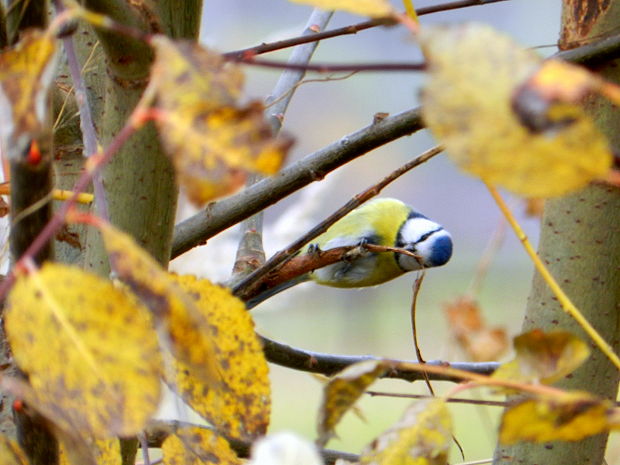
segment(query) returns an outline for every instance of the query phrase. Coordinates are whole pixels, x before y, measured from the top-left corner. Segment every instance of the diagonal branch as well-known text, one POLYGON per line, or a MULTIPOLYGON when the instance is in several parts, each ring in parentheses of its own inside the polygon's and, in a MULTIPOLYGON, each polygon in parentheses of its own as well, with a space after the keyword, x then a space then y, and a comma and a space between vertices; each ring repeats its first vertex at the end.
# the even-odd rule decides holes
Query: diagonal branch
POLYGON ((312 182, 322 179, 333 170, 374 149, 401 137, 412 134, 423 127, 419 108, 415 108, 376 122, 365 128, 343 137, 339 140, 291 165, 273 177, 265 179, 235 195, 210 204, 202 211, 182 222, 176 226, 172 249, 172 258, 176 257, 196 246, 205 243, 208 239, 257 212, 275 203, 312 182))

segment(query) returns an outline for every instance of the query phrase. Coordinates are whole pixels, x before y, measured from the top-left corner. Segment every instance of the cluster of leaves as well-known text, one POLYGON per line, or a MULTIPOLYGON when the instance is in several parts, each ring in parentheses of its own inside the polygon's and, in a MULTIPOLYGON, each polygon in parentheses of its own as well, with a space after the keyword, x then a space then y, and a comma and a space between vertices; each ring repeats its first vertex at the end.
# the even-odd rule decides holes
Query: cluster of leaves
MULTIPOLYGON (((214 428, 190 427, 176 429, 162 445, 165 463, 241 463, 228 440, 253 441, 267 433, 271 403, 267 363, 246 307, 225 288, 192 277, 170 275, 129 237, 104 221, 69 214, 66 221, 86 221, 100 230, 118 282, 102 278, 71 266, 49 263, 36 270, 27 259, 16 268, 16 280, 7 299, 4 324, 15 362, 28 375, 28 382, 3 377, 1 384, 45 419, 59 439, 68 463, 110 463, 119 455, 115 438, 137 435, 147 428, 159 404, 162 379, 214 428)), ((490 184, 503 186, 527 197, 550 197, 569 193, 609 173, 612 159, 608 144, 578 103, 589 92, 605 92, 608 86, 586 72, 560 62, 545 62, 484 25, 417 28, 401 18, 417 35, 428 63, 429 80, 423 92, 424 120, 458 166, 490 184)), ((243 78, 241 72, 215 53, 197 45, 158 35, 146 38, 155 53, 150 85, 130 124, 153 118, 175 167, 179 182, 198 206, 241 187, 247 172, 277 173, 291 141, 274 138, 258 104, 238 106, 243 78)), ((609 402, 584 393, 560 391, 546 386, 570 373, 589 356, 585 344, 566 333, 532 332, 515 339, 516 359, 502 366, 491 378, 460 373, 454 376, 507 391, 528 393, 505 411, 499 439, 507 444, 519 441, 575 440, 619 427, 618 410, 609 402)), ((28 34, 16 49, 0 54, 2 90, 9 98, 11 122, 2 138, 9 141, 36 132, 44 119, 39 104, 49 85, 56 40, 51 32, 28 34)), ((397 424, 374 441, 360 458, 361 463, 446 463, 453 431, 445 397, 414 404, 397 424)), ((319 415, 318 444, 323 447, 333 435, 336 424, 375 380, 400 367, 428 372, 431 368, 392 361, 374 361, 352 366, 329 381, 319 415)), ((397 16, 386 1, 307 1, 311 4, 378 17, 397 16)), ((18 463, 27 463, 17 445, 2 436, 0 453, 18 463)), ((450 369, 439 367, 435 371, 450 374, 450 369)))

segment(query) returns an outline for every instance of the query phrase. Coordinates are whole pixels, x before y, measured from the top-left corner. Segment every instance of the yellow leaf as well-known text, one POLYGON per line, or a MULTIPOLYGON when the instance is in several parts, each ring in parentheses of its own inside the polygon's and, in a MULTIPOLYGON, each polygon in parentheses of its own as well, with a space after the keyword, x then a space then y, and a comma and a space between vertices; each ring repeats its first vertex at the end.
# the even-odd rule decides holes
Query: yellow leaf
POLYGON ((613 402, 606 400, 599 399, 588 393, 580 392, 568 392, 557 398, 529 399, 519 402, 506 410, 503 416, 500 429, 500 441, 505 444, 511 444, 521 441, 545 442, 558 440, 567 441, 577 441, 587 437, 614 429, 620 429, 620 424, 614 416, 613 402))
POLYGON ((405 413, 402 419, 390 429, 373 441, 371 447, 362 454, 360 460, 362 464, 436 465, 447 465, 447 459, 452 436, 452 420, 443 399, 431 399, 414 403, 405 413))
POLYGON ((389 363, 375 360, 370 360, 351 365, 330 379, 328 384, 324 387, 323 400, 319 411, 318 430, 319 438, 317 442, 322 447, 330 438, 334 436, 334 428, 348 410, 352 408, 355 403, 359 398, 372 383, 389 369, 389 363))
POLYGON ((9 146, 23 136, 29 139, 40 131, 46 118, 46 108, 47 94, 50 86, 53 81, 56 51, 56 42, 54 37, 38 30, 32 29, 25 32, 23 38, 14 48, 3 51, 0 55, 0 103, 0 139, 9 146))
POLYGON ((100 438, 116 435, 131 435, 141 431, 159 406, 161 362, 155 335, 148 312, 110 282, 76 268, 58 264, 45 264, 40 271, 19 277, 8 298, 5 320, 5 327, 13 355, 19 367, 29 375, 29 380, 43 411, 63 411, 54 421, 62 419, 61 428, 100 438))
POLYGON ((593 180, 604 176, 609 170, 612 159, 608 144, 580 105, 570 102, 553 103, 545 114, 546 123, 540 127, 527 123, 515 107, 514 96, 542 64, 542 59, 532 51, 520 48, 510 39, 485 25, 471 24, 459 26, 427 27, 421 30, 420 41, 429 66, 429 77, 422 96, 424 119, 435 137, 446 147, 448 155, 460 168, 490 184, 497 184, 523 196, 541 198, 562 195, 583 187, 593 180))
POLYGON ((151 311, 160 335, 161 342, 168 348, 174 357, 191 367, 194 376, 209 384, 218 384, 221 375, 215 361, 216 348, 212 340, 217 329, 208 322, 196 306, 193 298, 185 293, 147 252, 140 248, 131 237, 106 223, 101 223, 99 227, 107 250, 115 271, 121 279, 151 311))
POLYGON ((28 465, 29 461, 24 453, 16 442, 4 435, 0 435, 0 465, 28 465))
POLYGON ((325 10, 341 10, 363 16, 378 17, 386 17, 395 14, 395 11, 387 0, 290 0, 291 2, 311 5, 325 10))
POLYGON ((556 331, 545 333, 540 330, 534 330, 515 337, 513 344, 516 352, 515 359, 500 366, 498 370, 493 374, 494 378, 528 382, 534 381, 546 384, 551 384, 563 378, 572 372, 584 362, 589 356, 590 351, 585 343, 570 333, 563 331, 556 331))
MULTIPOLYGON (((88 441, 92 453, 97 465, 121 465, 121 456, 120 443, 118 438, 114 437, 115 438, 92 440, 88 441)), ((60 465, 74 465, 70 460, 71 455, 74 451, 70 450, 67 452, 71 445, 61 441, 59 449, 60 451, 60 465)))
POLYGON ((277 173, 292 142, 284 136, 274 140, 270 126, 264 121, 262 105, 256 102, 242 108, 237 107, 236 103, 241 93, 243 77, 238 67, 226 63, 220 55, 191 42, 173 42, 161 35, 153 39, 156 55, 152 71, 157 90, 157 107, 162 110, 157 122, 162 140, 173 161, 179 181, 195 204, 202 204, 211 199, 234 192, 244 184, 247 171, 268 174, 277 173))
POLYGON ((162 445, 163 459, 164 465, 200 465, 207 464, 230 465, 241 465, 242 461, 237 456, 224 438, 205 428, 195 427, 189 428, 181 428, 167 438, 162 445))
POLYGON ((213 284, 205 280, 199 280, 192 276, 173 276, 173 278, 188 295, 192 296, 196 307, 213 328, 212 341, 217 350, 214 358, 222 378, 219 386, 207 386, 194 373, 192 368, 181 361, 175 361, 176 379, 167 380, 190 406, 228 437, 239 439, 254 438, 265 434, 269 423, 271 401, 270 396, 270 381, 268 377, 268 367, 262 348, 254 330, 254 324, 242 301, 231 295, 230 290, 213 284))

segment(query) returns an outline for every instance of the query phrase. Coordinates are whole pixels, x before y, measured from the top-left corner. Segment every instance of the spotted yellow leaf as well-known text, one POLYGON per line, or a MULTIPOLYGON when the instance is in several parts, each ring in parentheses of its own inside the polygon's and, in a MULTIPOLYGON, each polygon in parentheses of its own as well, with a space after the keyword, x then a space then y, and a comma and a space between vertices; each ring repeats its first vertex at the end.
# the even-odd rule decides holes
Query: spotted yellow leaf
POLYGON ((67 431, 77 431, 90 436, 102 438, 118 435, 131 435, 141 431, 159 406, 161 363, 156 337, 148 311, 108 281, 74 267, 58 264, 45 264, 40 271, 19 277, 8 298, 5 319, 5 327, 14 358, 21 369, 28 374, 30 383, 43 412, 60 411, 53 420, 61 420, 60 426, 67 431))
POLYGON ((604 177, 610 168, 612 156, 607 142, 578 103, 563 99, 546 103, 546 112, 531 119, 521 110, 527 107, 528 92, 515 101, 523 87, 538 70, 543 61, 534 51, 521 48, 509 38, 485 25, 468 24, 456 26, 434 26, 421 28, 420 41, 428 63, 428 79, 422 94, 424 120, 435 137, 446 147, 448 155, 460 168, 490 184, 496 184, 523 196, 544 198, 562 195, 581 188, 593 180, 604 177))
POLYGON ((493 375, 495 378, 526 382, 540 382, 546 384, 551 384, 563 378, 572 372, 578 367, 589 357, 590 351, 587 344, 569 332, 559 330, 546 333, 540 330, 533 330, 515 337, 513 343, 516 354, 515 359, 501 365, 493 375))
POLYGON ((54 76, 56 49, 56 41, 54 37, 47 33, 32 29, 25 32, 21 40, 13 47, 0 52, 0 139, 11 148, 13 143, 22 145, 22 139, 28 141, 41 130, 42 126, 46 119, 47 95, 54 76))
POLYGON ((440 399, 432 399, 424 401, 417 402, 407 409, 402 419, 391 428, 373 441, 371 446, 363 452, 360 460, 360 464, 392 464, 415 465, 446 465, 450 446, 452 439, 452 421, 444 400, 440 399))
POLYGON ((237 456, 228 443, 224 438, 205 428, 195 427, 180 428, 173 434, 167 437, 162 445, 163 461, 163 465, 202 465, 206 464, 229 465, 241 465, 242 461, 237 456))
POLYGON ((257 172, 269 175, 277 172, 291 143, 286 137, 274 138, 270 127, 264 119, 262 105, 255 102, 243 107, 238 106, 237 101, 242 91, 243 77, 238 67, 226 63, 220 55, 192 42, 174 42, 162 35, 152 39, 156 55, 151 74, 157 90, 157 106, 162 114, 156 119, 162 140, 173 161, 179 181, 193 202, 200 205, 209 200, 235 191, 245 183, 246 172, 257 172))
POLYGON ((29 465, 29 462, 25 454, 16 442, 4 435, 0 435, 0 465, 29 465))
POLYGON ((318 430, 319 435, 318 444, 322 446, 334 435, 334 428, 346 412, 353 407, 355 403, 372 383, 389 369, 389 363, 375 360, 370 360, 358 363, 346 368, 341 372, 332 377, 324 389, 323 400, 319 411, 318 430))
POLYGON ((123 282, 127 284, 135 294, 151 311, 160 335, 161 344, 167 347, 175 358, 191 367, 194 376, 209 384, 218 384, 221 375, 215 361, 216 348, 213 342, 213 335, 217 330, 204 316, 196 306, 194 299, 183 291, 148 253, 144 250, 128 235, 106 223, 101 223, 99 227, 103 237, 105 247, 115 271, 123 282))
MULTIPOLYGON (((93 458, 97 465, 121 465, 122 461, 119 438, 113 437, 115 438, 101 439, 93 439, 85 441, 93 458)), ((72 462, 72 456, 75 452, 72 447, 72 445, 61 441, 59 445, 60 455, 59 465, 79 465, 73 460, 72 462)))
POLYGON ((607 400, 599 399, 586 392, 567 392, 558 397, 537 399, 528 399, 520 401, 506 410, 502 418, 500 429, 500 441, 505 444, 511 444, 521 441, 546 442, 559 440, 564 441, 577 441, 593 435, 602 433, 607 431, 620 429, 620 422, 612 402, 607 400))
POLYGON ((388 0, 289 0, 292 2, 306 4, 326 10, 340 10, 363 16, 376 17, 386 17, 395 14, 395 11, 388 0))
POLYGON ((188 295, 192 296, 195 305, 202 315, 216 330, 213 331, 213 344, 217 347, 215 362, 221 375, 221 382, 219 386, 209 386, 198 378, 191 367, 181 361, 176 362, 176 378, 167 377, 168 381, 191 407, 227 436, 239 439, 254 438, 265 434, 269 423, 270 409, 270 381, 268 377, 268 367, 250 315, 245 308, 243 302, 231 295, 230 290, 213 284, 205 280, 199 280, 192 276, 173 276, 173 278, 188 295))

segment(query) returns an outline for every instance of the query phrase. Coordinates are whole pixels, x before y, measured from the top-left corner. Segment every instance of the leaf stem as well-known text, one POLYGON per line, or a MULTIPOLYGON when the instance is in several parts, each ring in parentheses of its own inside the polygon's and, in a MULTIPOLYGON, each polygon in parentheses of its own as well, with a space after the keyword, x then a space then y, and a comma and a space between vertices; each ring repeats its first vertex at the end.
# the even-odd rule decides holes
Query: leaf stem
POLYGON ((582 314, 565 293, 548 270, 532 246, 527 237, 501 197, 496 188, 485 182, 488 189, 493 198, 504 215, 532 261, 535 267, 556 297, 563 310, 573 318, 582 328, 597 346, 618 369, 620 369, 620 359, 615 353, 612 348, 582 314))

